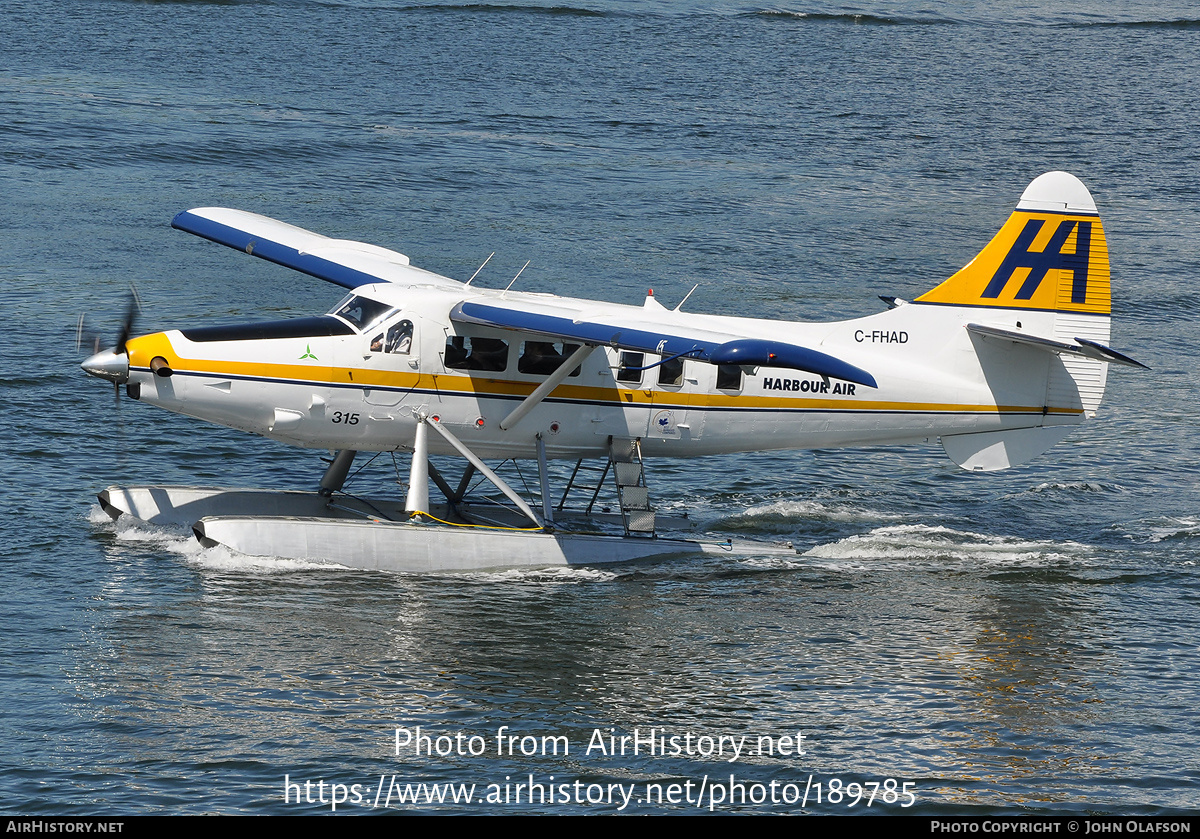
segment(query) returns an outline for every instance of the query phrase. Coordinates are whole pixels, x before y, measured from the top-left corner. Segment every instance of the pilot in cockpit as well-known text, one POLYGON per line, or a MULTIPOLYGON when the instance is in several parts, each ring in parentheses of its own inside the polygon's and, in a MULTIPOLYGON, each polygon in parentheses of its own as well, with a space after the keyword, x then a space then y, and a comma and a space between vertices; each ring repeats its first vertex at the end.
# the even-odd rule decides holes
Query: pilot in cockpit
POLYGON ((411 320, 404 319, 389 329, 386 346, 386 352, 400 354, 408 354, 411 350, 413 331, 413 324, 411 320))
POLYGON ((387 330, 385 339, 385 333, 380 333, 373 338, 370 344, 370 352, 385 352, 393 354, 409 354, 411 350, 414 325, 411 320, 405 319, 393 325, 387 330))

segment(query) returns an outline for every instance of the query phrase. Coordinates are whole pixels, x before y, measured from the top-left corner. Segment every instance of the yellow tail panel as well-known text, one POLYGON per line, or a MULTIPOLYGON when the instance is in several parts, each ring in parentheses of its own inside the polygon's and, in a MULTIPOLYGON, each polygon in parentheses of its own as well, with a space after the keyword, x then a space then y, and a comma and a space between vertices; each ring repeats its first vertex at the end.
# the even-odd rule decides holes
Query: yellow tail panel
POLYGON ((1014 308, 1087 314, 1110 314, 1110 270, 1107 243, 1096 207, 1084 185, 1068 173, 1054 172, 1042 176, 1030 184, 1017 207, 1003 227, 975 259, 936 288, 917 298, 915 302, 961 306, 1014 308))

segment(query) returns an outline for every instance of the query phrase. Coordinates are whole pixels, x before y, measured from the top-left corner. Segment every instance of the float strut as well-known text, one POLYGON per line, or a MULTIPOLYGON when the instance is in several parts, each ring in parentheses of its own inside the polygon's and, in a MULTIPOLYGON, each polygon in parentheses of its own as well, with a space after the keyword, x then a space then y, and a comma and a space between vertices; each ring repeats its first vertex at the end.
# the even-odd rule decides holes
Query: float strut
POLYGON ((553 515, 553 506, 550 495, 545 444, 542 434, 539 432, 536 436, 536 442, 543 515, 546 525, 553 526, 554 522, 553 515))
POLYGON ((357 452, 353 450, 339 450, 330 464, 319 483, 319 494, 323 496, 328 497, 342 488, 357 452))
POLYGON ((476 473, 476 469, 473 463, 468 462, 458 486, 453 495, 449 500, 454 504, 460 503, 464 498, 469 488, 470 481, 476 473))
POLYGON ((477 456, 437 420, 430 418, 423 418, 418 426, 418 439, 424 441, 421 431, 427 424, 431 426, 497 488, 532 522, 539 528, 545 527, 544 523, 521 497, 477 456))
POLYGON ((426 513, 429 507, 428 492, 428 469, 427 426, 425 418, 421 417, 416 425, 411 466, 409 486, 406 501, 405 510, 411 517, 419 513, 426 513))
POLYGON ((455 503, 453 496, 454 490, 452 489, 436 467, 432 462, 427 462, 429 475, 451 505, 455 503))

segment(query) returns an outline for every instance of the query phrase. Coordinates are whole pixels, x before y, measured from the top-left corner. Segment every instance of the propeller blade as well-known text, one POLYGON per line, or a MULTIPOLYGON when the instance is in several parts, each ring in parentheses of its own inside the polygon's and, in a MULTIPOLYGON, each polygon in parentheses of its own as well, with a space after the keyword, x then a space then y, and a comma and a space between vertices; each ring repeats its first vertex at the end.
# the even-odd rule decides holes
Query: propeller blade
POLYGON ((81 352, 84 346, 91 346, 90 354, 92 355, 99 353, 101 346, 101 336, 97 333, 88 328, 85 314, 81 314, 77 322, 76 339, 76 351, 81 352))
POLYGON ((124 320, 118 336, 115 348, 116 354, 121 355, 126 353, 126 344, 132 333, 133 326, 137 316, 141 309, 140 300, 135 287, 131 284, 130 289, 129 299, 124 320))

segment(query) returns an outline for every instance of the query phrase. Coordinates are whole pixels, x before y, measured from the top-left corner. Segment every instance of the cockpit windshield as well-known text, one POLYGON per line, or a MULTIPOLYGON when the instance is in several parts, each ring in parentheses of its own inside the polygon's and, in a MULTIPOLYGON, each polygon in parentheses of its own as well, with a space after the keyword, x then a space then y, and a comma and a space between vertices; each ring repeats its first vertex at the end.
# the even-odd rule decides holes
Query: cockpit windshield
POLYGON ((363 296, 351 294, 328 313, 343 319, 360 331, 365 329, 388 313, 392 311, 393 307, 363 296))

